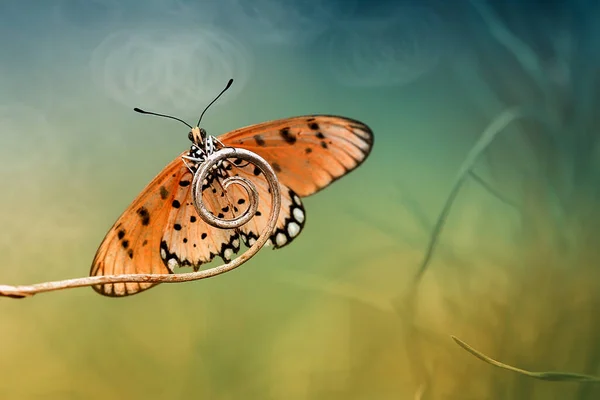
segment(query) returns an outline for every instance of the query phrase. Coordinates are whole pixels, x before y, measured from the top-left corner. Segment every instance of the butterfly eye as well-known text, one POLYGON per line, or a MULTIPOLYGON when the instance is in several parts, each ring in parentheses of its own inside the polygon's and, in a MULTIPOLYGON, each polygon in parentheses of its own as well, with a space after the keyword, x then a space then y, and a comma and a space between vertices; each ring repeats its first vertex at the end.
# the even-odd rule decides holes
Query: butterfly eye
POLYGON ((202 128, 200 128, 200 133, 202 138, 206 138, 207 134, 206 130, 202 128))
POLYGON ((194 140, 192 131, 191 130, 188 134, 188 139, 193 142, 194 140))

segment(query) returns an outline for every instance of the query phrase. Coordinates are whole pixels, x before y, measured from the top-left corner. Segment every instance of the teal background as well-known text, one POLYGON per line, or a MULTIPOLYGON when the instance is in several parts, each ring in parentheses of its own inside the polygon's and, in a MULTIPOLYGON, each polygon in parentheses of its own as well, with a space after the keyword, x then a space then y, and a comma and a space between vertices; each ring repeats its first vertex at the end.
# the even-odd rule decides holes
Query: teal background
POLYGON ((304 199, 308 225, 290 247, 277 251, 265 249, 240 269, 205 281, 161 286, 130 298, 110 299, 85 288, 40 295, 23 300, 0 299, 0 399, 190 398, 235 399, 594 399, 599 389, 583 384, 541 382, 496 369, 470 356, 450 340, 451 333, 499 360, 532 370, 559 370, 593 374, 598 372, 598 290, 596 236, 598 232, 596 142, 597 32, 593 22, 598 8, 586 2, 485 2, 502 24, 539 57, 541 76, 550 80, 544 95, 514 54, 499 43, 494 26, 472 2, 275 1, 109 0, 1 1, 0 6, 0 283, 22 284, 86 276, 95 251, 109 227, 146 184, 189 144, 186 129, 176 122, 134 114, 133 106, 174 115, 191 122, 232 76, 236 83, 204 116, 203 126, 212 135, 266 120, 313 113, 337 114, 364 121, 375 133, 375 146, 364 165, 317 195, 304 199), (430 268, 418 290, 419 305, 414 309, 402 305, 425 250, 431 230, 466 155, 488 123, 506 106, 538 106, 556 128, 559 145, 550 149, 542 125, 520 125, 507 130, 476 165, 475 171, 518 207, 510 206, 472 179, 466 181, 452 209, 430 268), (565 199, 562 217, 556 217, 556 197, 565 199))

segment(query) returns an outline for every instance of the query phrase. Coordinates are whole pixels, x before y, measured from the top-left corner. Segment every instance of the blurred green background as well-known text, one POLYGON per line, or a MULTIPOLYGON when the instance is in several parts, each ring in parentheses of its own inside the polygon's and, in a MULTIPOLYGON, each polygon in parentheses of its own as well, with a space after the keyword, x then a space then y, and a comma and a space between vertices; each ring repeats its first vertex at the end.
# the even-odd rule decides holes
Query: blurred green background
POLYGON ((133 106, 193 120, 232 76, 235 85, 205 116, 203 126, 213 135, 266 120, 313 113, 339 114, 366 122, 375 132, 375 148, 364 165, 323 192, 304 200, 308 219, 303 235, 281 251, 264 250, 238 270, 200 282, 161 286, 131 298, 107 299, 86 288, 46 294, 23 300, 0 299, 0 399, 161 398, 262 399, 597 399, 600 391, 587 384, 541 382, 496 369, 468 355, 449 339, 453 334, 492 356, 526 369, 600 373, 597 256, 597 111, 597 6, 589 2, 373 1, 217 0, 75 0, 29 1, 1 0, 0 11, 0 283, 22 284, 86 276, 94 254, 108 228, 151 178, 188 146, 187 131, 175 122, 136 115, 133 106), (450 191, 461 163, 485 127, 506 107, 531 107, 540 118, 510 126, 479 160, 453 206, 431 264, 417 292, 418 305, 406 300, 436 219, 450 191))

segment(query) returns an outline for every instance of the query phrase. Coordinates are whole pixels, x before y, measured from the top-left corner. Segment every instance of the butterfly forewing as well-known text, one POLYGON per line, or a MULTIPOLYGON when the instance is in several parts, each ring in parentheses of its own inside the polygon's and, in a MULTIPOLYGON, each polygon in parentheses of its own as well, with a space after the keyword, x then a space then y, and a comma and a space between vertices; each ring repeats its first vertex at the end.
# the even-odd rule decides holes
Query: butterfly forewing
MULTIPOLYGON (((109 231, 99 248, 92 264, 90 275, 135 274, 142 273, 163 274, 174 273, 174 266, 193 266, 196 270, 204 263, 210 262, 215 257, 230 258, 239 248, 238 233, 234 230, 223 230, 209 225, 200 218, 192 204, 191 189, 192 175, 179 157, 169 164, 140 194, 124 212, 109 231)), ((208 209, 217 215, 226 207, 230 206, 218 180, 214 180, 205 188, 203 198, 208 209)), ((93 286, 97 292, 110 296, 124 296, 134 294, 154 286, 150 283, 116 283, 93 286)), ((230 211, 228 215, 231 219, 233 215, 230 211)))
POLYGON ((232 131, 219 137, 220 141, 227 146, 244 148, 258 154, 269 162, 276 172, 280 182, 302 197, 308 196, 324 188, 334 181, 359 166, 370 153, 373 143, 373 134, 369 127, 358 121, 343 117, 323 115, 309 115, 261 123, 232 131))

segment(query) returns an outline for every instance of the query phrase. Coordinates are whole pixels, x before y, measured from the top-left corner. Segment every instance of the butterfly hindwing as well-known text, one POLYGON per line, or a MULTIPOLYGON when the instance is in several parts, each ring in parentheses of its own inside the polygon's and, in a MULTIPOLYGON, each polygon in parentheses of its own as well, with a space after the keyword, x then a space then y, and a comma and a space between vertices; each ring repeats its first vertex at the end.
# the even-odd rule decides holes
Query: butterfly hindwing
POLYGON ((309 115, 261 123, 232 131, 219 137, 220 141, 226 146, 243 148, 256 153, 268 161, 274 169, 281 183, 288 187, 301 197, 305 197, 317 192, 359 166, 370 153, 373 143, 373 134, 368 126, 358 121, 343 117, 324 115, 309 115))
MULTIPOLYGON (((238 228, 241 238, 245 245, 252 246, 267 224, 272 205, 271 193, 267 180, 257 167, 237 159, 227 165, 226 169, 230 176, 241 176, 253 182, 256 187, 259 196, 257 213, 249 222, 238 228)), ((300 197, 286 186, 280 183, 281 207, 275 229, 270 237, 270 241, 274 249, 284 247, 299 235, 305 225, 305 211, 300 197)), ((239 215, 248 208, 247 197, 244 190, 235 185, 230 185, 227 190, 227 195, 235 206, 236 215, 239 215)))
MULTIPOLYGON (((200 218, 192 204, 191 183, 192 175, 179 157, 166 166, 138 196, 119 218, 106 235, 95 256, 90 272, 92 276, 135 273, 164 274, 173 273, 175 265, 192 266, 197 269, 204 263, 210 262, 215 256, 228 257, 240 247, 236 230, 224 230, 209 225, 200 218)), ((154 286, 152 283, 133 283, 100 284, 93 287, 100 294, 117 297, 134 294, 154 286)), ((228 201, 219 182, 215 180, 205 189, 203 198, 209 210, 218 214, 220 210, 228 205, 228 201)))

